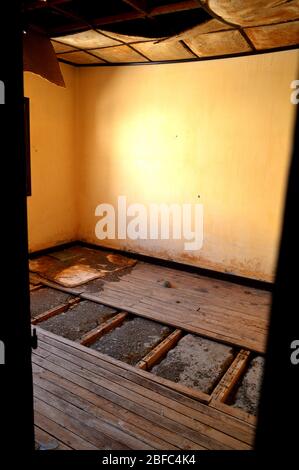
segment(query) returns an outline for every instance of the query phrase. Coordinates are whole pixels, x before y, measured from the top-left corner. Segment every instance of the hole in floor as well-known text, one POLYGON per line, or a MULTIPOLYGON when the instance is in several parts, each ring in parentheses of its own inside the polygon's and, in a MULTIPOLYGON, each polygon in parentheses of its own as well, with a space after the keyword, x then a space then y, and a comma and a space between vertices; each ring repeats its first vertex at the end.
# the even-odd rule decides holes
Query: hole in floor
POLYGON ((74 296, 58 290, 46 287, 42 287, 30 293, 30 300, 31 318, 34 318, 43 313, 50 310, 63 304, 67 304, 70 300, 74 299, 74 296))
POLYGON ((123 324, 100 338, 90 346, 91 348, 117 359, 132 365, 136 365, 144 356, 174 330, 169 327, 144 318, 134 317, 134 318, 126 320, 123 324))
POLYGON ((256 416, 257 414, 260 395, 261 384, 262 380, 265 360, 262 356, 255 356, 250 362, 245 372, 239 381, 236 385, 230 398, 228 404, 232 405, 233 407, 238 408, 248 413, 256 416))
POLYGON ((39 326, 44 329, 65 338, 75 341, 79 340, 82 336, 91 330, 102 324, 118 312, 114 309, 103 305, 88 301, 82 301, 65 312, 56 315, 40 323, 39 326))

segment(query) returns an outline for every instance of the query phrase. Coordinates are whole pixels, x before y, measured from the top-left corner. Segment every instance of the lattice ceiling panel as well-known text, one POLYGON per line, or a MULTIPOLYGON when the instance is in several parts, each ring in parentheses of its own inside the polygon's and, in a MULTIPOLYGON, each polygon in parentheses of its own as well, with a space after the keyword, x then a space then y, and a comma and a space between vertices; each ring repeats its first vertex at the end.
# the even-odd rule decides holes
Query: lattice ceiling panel
POLYGON ((87 52, 83 51, 74 51, 76 52, 71 52, 63 54, 57 54, 57 57, 71 62, 72 63, 77 65, 84 64, 95 64, 100 63, 105 64, 105 61, 101 60, 100 58, 93 55, 87 52))
POLYGON ((142 42, 134 45, 135 49, 143 54, 147 57, 152 61, 157 62, 175 60, 191 59, 197 57, 190 50, 186 48, 184 44, 177 40, 158 41, 142 42))
POLYGON ((134 49, 126 45, 114 46, 116 47, 97 49, 92 52, 108 62, 119 63, 145 62, 149 61, 134 49))
POLYGON ((251 28, 246 28, 245 31, 248 36, 256 48, 256 49, 261 50, 269 48, 273 48, 277 47, 284 46, 298 45, 299 29, 299 21, 294 21, 294 22, 263 26, 251 28))
POLYGON ((99 31, 90 30, 88 31, 68 36, 60 37, 56 37, 56 41, 76 47, 82 49, 86 49, 106 47, 118 45, 121 43, 116 40, 106 36, 98 32, 99 31))
POLYGON ((299 47, 299 0, 111 0, 103 1, 85 0, 58 0, 38 1, 26 0, 24 10, 24 28, 36 30, 45 34, 52 39, 53 46, 59 60, 78 66, 160 62, 194 60, 211 57, 223 57, 244 54, 251 54, 263 51, 299 47))

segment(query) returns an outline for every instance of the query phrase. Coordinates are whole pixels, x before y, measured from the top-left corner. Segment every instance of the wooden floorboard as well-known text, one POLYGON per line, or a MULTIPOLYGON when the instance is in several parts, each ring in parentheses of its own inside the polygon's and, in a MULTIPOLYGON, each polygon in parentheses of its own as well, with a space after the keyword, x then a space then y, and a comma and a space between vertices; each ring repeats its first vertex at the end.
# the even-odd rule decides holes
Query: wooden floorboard
POLYGON ((80 345, 37 328, 39 343, 39 347, 33 354, 34 386, 36 421, 38 440, 46 439, 48 435, 56 438, 62 448, 83 449, 201 449, 221 450, 226 449, 250 449, 254 438, 254 426, 213 407, 173 390, 157 382, 151 380, 151 374, 123 363, 80 345))
MULTIPOLYGON (((57 440, 73 449, 82 450, 95 450, 98 448, 90 442, 83 438, 84 432, 78 435, 78 426, 73 425, 69 422, 73 420, 64 413, 62 412, 51 406, 46 402, 37 398, 38 392, 36 386, 35 389, 34 406, 35 424, 50 434, 57 440), (77 433, 73 433, 74 429, 77 429, 77 433)), ((40 444, 45 442, 43 440, 40 444)))
POLYGON ((101 291, 89 293, 86 289, 81 292, 82 297, 149 318, 201 335, 261 353, 265 351, 271 296, 269 292, 260 290, 177 270, 140 262, 129 273, 122 276, 117 282, 104 281, 101 291), (163 287, 163 281, 169 281, 171 288, 163 287))
MULTIPOLYGON (((45 431, 41 428, 36 425, 35 425, 34 429, 35 437, 35 442, 37 445, 37 449, 35 450, 74 450, 69 446, 58 440, 57 437, 54 431, 54 436, 45 431)), ((50 428, 50 426, 45 426, 45 424, 42 426, 50 428)), ((36 420, 37 422, 37 418, 36 416, 36 420)))
MULTIPOLYGON (((75 349, 73 345, 51 339, 49 345, 48 338, 44 337, 40 343, 40 349, 44 347, 47 349, 46 354, 49 355, 51 351, 60 355, 66 351, 73 355, 100 366, 103 370, 103 374, 106 370, 112 372, 116 375, 130 380, 129 385, 131 389, 131 381, 140 385, 149 390, 141 390, 143 394, 147 394, 148 391, 156 392, 155 397, 158 402, 164 403, 164 397, 170 398, 174 401, 173 405, 174 409, 179 408, 182 412, 193 418, 194 412, 199 412, 201 421, 208 425, 215 424, 215 416, 212 409, 208 409, 201 403, 197 400, 193 400, 172 389, 162 386, 154 381, 155 376, 146 372, 137 370, 131 366, 118 361, 91 350, 86 351, 86 348, 79 350, 77 344, 75 349), (182 408, 182 404, 187 405, 182 408), (55 346, 51 346, 54 342, 55 346)), ((243 440, 247 443, 252 442, 253 430, 247 426, 244 428, 243 424, 230 418, 228 418, 224 415, 217 415, 218 425, 216 422, 216 428, 222 430, 239 439, 243 440)), ((142 405, 140 409, 141 415, 145 414, 145 409, 142 405)), ((78 377, 72 377, 72 380, 78 381, 78 377)))

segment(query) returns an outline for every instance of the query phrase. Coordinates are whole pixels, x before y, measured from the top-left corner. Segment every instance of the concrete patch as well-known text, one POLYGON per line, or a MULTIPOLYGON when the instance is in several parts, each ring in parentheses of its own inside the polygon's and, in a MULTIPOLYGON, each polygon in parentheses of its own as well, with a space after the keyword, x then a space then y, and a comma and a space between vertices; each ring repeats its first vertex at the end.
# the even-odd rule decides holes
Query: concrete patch
POLYGON ((189 387, 200 390, 206 393, 211 393, 214 387, 232 362, 234 357, 233 350, 231 347, 197 336, 190 334, 186 334, 178 343, 166 356, 160 363, 153 367, 152 372, 157 375, 189 387))
POLYGON ((173 331, 171 328, 156 322, 142 318, 137 317, 131 320, 128 320, 118 327, 95 342, 91 347, 91 348, 117 359, 132 365, 136 365, 139 360, 140 360, 153 348, 169 334, 173 331))
POLYGON ((51 288, 41 288, 30 293, 30 303, 31 317, 34 318, 38 315, 56 307, 63 304, 67 304, 70 299, 75 298, 71 295, 51 288))
POLYGON ((262 356, 258 356, 252 360, 243 378, 240 383, 235 395, 233 399, 232 405, 245 411, 256 416, 258 407, 260 392, 261 383, 263 374, 264 364, 264 359, 262 356))
POLYGON ((86 333, 95 328, 110 318, 117 313, 117 311, 109 307, 89 301, 82 301, 71 309, 63 313, 53 317, 43 322, 39 323, 40 327, 60 336, 67 338, 74 341, 79 339, 86 333))

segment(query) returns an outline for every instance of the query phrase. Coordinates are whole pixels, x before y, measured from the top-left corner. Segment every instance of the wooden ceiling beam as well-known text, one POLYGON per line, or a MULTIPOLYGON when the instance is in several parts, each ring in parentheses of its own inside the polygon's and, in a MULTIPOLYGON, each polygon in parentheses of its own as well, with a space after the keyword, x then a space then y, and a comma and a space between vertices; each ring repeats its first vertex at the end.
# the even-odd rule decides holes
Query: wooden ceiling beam
POLYGON ((135 11, 131 11, 133 12, 123 13, 118 15, 114 15, 93 19, 92 22, 95 27, 101 26, 106 24, 121 23, 119 22, 129 21, 137 19, 144 18, 146 14, 139 12, 135 11))
POLYGON ((155 7, 150 10, 145 9, 147 4, 146 0, 121 0, 136 9, 129 12, 96 18, 91 21, 87 22, 75 15, 70 11, 63 10, 63 3, 71 1, 69 0, 51 0, 51 2, 38 1, 32 2, 31 6, 39 4, 57 11, 64 16, 73 20, 67 24, 49 28, 47 32, 51 36, 65 35, 86 30, 89 28, 99 28, 106 25, 113 24, 145 18, 159 17, 161 15, 173 13, 195 9, 200 7, 198 0, 183 0, 177 3, 155 7))
POLYGON ((166 14, 173 13, 190 10, 202 8, 196 0, 181 0, 183 1, 173 4, 163 5, 155 7, 149 10, 150 15, 155 16, 166 14))
MULTIPOLYGON (((131 13, 97 18, 92 21, 92 26, 89 27, 89 29, 96 28, 106 25, 135 19, 144 18, 143 14, 136 12, 131 13)), ((59 35, 70 34, 74 31, 80 31, 87 30, 88 26, 86 22, 78 20, 68 24, 52 28, 47 32, 51 35, 59 35)))
POLYGON ((69 3, 71 1, 69 0, 50 0, 46 1, 42 0, 36 0, 34 1, 33 1, 24 5, 24 10, 26 11, 30 11, 39 9, 44 8, 48 8, 52 6, 59 5, 61 5, 65 3, 69 3))
POLYGON ((141 13, 146 14, 148 9, 147 6, 147 0, 122 0, 122 2, 128 5, 134 9, 135 10, 141 13))
POLYGON ((68 23, 70 24, 64 26, 54 27, 50 29, 47 30, 47 34, 51 37, 55 38, 55 36, 62 36, 70 34, 75 34, 73 33, 86 31, 89 29, 93 29, 86 25, 86 23, 77 21, 79 22, 68 23))

